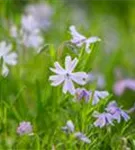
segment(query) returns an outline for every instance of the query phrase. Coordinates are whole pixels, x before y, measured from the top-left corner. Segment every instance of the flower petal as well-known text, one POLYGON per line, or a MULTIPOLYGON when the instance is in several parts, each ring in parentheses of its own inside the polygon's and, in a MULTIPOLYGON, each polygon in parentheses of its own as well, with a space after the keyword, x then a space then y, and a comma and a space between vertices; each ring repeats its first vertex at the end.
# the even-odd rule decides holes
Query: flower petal
POLYGON ((66 56, 65 61, 65 69, 68 71, 70 71, 70 69, 72 61, 70 56, 66 56))
POLYGON ((65 72, 65 71, 58 62, 55 62, 54 65, 57 71, 61 72, 61 73, 65 72))
POLYGON ((78 62, 78 59, 76 58, 71 62, 70 71, 71 73, 75 68, 78 62))
POLYGON ((65 94, 68 90, 69 92, 70 93, 73 95, 75 93, 75 89, 72 81, 70 80, 72 79, 66 79, 64 83, 63 90, 63 91, 65 94))
POLYGON ((75 72, 77 73, 72 73, 71 75, 71 79, 75 82, 81 85, 82 85, 86 84, 86 80, 88 76, 85 72, 75 72))
POLYGON ((60 84, 64 81, 64 76, 62 75, 53 75, 49 77, 49 81, 50 80, 53 82, 51 84, 52 86, 56 86, 60 84))
POLYGON ((82 41, 86 39, 86 37, 77 32, 76 28, 74 28, 76 27, 72 25, 71 27, 70 25, 70 30, 72 37, 71 43, 72 42, 74 44, 76 44, 76 46, 80 47, 80 45, 81 47, 84 42, 82 41))

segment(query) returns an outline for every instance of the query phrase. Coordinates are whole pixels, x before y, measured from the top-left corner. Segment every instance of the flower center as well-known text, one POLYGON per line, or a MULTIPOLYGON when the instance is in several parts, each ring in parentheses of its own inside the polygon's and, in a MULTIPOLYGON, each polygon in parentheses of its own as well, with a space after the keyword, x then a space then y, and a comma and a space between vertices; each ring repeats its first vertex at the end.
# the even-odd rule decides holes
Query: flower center
POLYGON ((68 73, 66 73, 65 76, 68 80, 70 78, 70 74, 68 73))

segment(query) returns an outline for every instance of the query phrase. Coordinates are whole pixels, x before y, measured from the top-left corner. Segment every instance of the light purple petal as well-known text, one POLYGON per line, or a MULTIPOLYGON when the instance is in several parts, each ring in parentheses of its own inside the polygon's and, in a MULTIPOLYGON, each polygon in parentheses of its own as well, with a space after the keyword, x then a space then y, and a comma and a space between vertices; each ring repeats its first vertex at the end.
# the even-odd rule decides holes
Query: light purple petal
POLYGON ((49 81, 50 80, 53 82, 51 84, 52 86, 56 86, 60 84, 64 81, 64 76, 62 75, 53 75, 49 77, 49 81))
POLYGON ((65 61, 65 68, 69 73, 70 71, 71 63, 72 61, 70 56, 66 56, 65 61))
POLYGON ((66 71, 60 66, 61 65, 57 62, 55 62, 54 65, 57 71, 59 71, 59 74, 61 72, 62 73, 66 71))
POLYGON ((85 72, 75 72, 77 73, 72 73, 71 78, 73 81, 81 85, 82 85, 86 84, 86 80, 88 76, 85 72))
POLYGON ((71 94, 73 94, 75 93, 75 89, 72 81, 70 80, 72 79, 65 79, 64 85, 63 87, 63 91, 65 94, 68 90, 71 94))
POLYGON ((94 36, 87 39, 88 44, 89 43, 93 43, 101 41, 101 39, 100 38, 95 36, 94 38, 94 36))
POLYGON ((76 58, 71 62, 70 71, 71 73, 75 68, 78 62, 78 59, 76 58))

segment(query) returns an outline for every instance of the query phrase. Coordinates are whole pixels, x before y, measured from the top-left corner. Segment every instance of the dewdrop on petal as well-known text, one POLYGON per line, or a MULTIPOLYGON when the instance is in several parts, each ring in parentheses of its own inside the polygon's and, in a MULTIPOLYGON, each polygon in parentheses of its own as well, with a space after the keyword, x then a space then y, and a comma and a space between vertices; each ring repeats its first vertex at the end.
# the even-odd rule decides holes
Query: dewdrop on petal
POLYGON ((32 126, 30 122, 26 122, 24 121, 20 123, 17 129, 17 133, 20 135, 26 135, 24 134, 32 135, 33 134, 32 131, 33 131, 32 126))

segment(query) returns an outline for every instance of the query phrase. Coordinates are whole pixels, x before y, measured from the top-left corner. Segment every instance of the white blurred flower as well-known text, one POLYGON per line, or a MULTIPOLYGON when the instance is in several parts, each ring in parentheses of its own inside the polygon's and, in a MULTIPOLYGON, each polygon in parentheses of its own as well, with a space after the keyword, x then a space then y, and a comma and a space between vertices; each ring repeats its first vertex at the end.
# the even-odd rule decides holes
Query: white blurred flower
POLYGON ((74 136, 78 139, 84 142, 89 144, 91 142, 89 138, 84 135, 84 134, 80 132, 76 132, 75 134, 74 132, 74 136))
POLYGON ((87 38, 79 33, 77 31, 75 27, 76 26, 71 25, 73 26, 69 26, 71 27, 69 28, 72 36, 71 42, 77 46, 77 47, 81 47, 84 43, 85 45, 85 49, 87 53, 90 53, 91 51, 90 46, 91 44, 102 40, 100 38, 95 36, 88 38, 87 38))
POLYGON ((9 72, 9 70, 7 66, 8 65, 16 65, 17 63, 17 54, 14 52, 10 52, 12 48, 12 45, 11 44, 7 45, 5 41, 1 41, 3 42, 0 42, 0 59, 2 59, 2 74, 5 78, 8 74, 9 72))
POLYGON ((33 16, 29 15, 25 15, 23 17, 22 15, 22 20, 21 21, 22 25, 22 29, 23 29, 27 32, 31 32, 29 33, 34 32, 32 31, 38 29, 37 23, 33 16))
POLYGON ((37 28, 41 29, 45 29, 48 28, 49 24, 50 26, 50 18, 52 15, 53 11, 51 6, 45 3, 40 3, 36 4, 28 5, 25 9, 26 14, 31 15, 34 19, 36 22, 36 24, 37 28))
POLYGON ((70 56, 67 56, 65 59, 65 69, 62 68, 58 62, 55 62, 54 64, 55 68, 50 68, 51 71, 57 74, 55 75, 53 75, 49 77, 49 81, 50 80, 52 81, 51 85, 53 86, 57 86, 63 83, 64 81, 63 92, 63 93, 67 93, 68 92, 72 94, 75 94, 75 88, 73 82, 73 81, 78 84, 81 85, 82 85, 86 84, 87 74, 84 72, 77 72, 73 73, 73 71, 75 68, 78 62, 78 59, 76 58, 72 60, 70 56))
POLYGON ((27 33, 23 35, 23 42, 25 46, 29 48, 33 48, 37 49, 42 45, 44 41, 41 35, 40 36, 40 32, 38 30, 30 34, 27 34, 27 33))
MULTIPOLYGON (((33 29, 30 33, 30 29, 29 32, 27 30, 23 30, 23 29, 18 30, 16 26, 12 26, 10 30, 10 33, 13 38, 15 38, 15 39, 17 43, 17 44, 22 45, 23 45, 28 48, 32 48, 36 49, 40 48, 43 44, 44 40, 40 32, 41 31, 37 29, 33 29)), ((31 26, 27 27, 30 28, 30 27, 31 26)))

